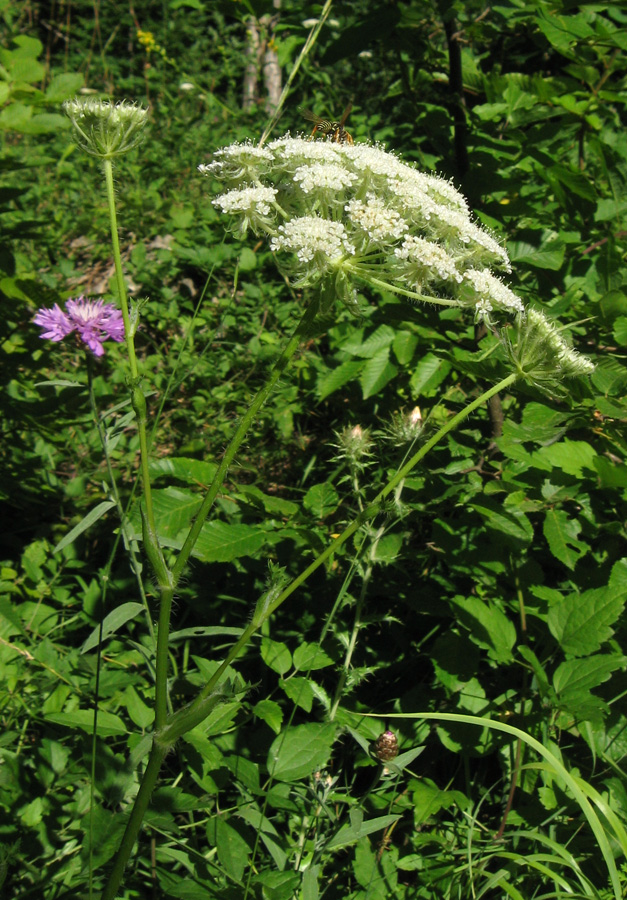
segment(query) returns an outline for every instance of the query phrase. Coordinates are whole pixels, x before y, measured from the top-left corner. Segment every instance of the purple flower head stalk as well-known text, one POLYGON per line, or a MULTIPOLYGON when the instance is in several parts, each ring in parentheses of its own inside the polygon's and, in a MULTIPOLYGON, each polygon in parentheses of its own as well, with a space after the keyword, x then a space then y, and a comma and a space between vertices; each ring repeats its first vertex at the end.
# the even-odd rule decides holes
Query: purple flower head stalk
POLYGON ((124 325, 121 312, 113 305, 102 300, 90 301, 81 296, 76 299, 70 299, 65 303, 65 312, 56 303, 52 309, 40 308, 32 321, 44 329, 41 337, 56 342, 60 341, 75 330, 81 339, 98 358, 104 354, 103 342, 108 339, 121 343, 124 339, 124 325))

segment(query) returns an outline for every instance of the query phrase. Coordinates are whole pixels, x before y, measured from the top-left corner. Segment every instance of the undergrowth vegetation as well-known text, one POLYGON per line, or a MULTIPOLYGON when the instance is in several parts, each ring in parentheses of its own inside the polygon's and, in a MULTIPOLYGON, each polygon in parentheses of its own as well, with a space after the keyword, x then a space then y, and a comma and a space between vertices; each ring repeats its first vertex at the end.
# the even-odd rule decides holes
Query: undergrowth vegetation
POLYGON ((221 2, 16 4, 0 0, 0 300, 2 554, 0 558, 0 889, 7 898, 147 898, 289 900, 616 898, 627 890, 626 465, 627 308, 624 269, 627 197, 625 5, 514 0, 490 7, 478 2, 221 2), (94 127, 111 128, 111 115, 131 129, 129 152, 94 145, 94 127), (313 139, 304 109, 324 119, 313 139))

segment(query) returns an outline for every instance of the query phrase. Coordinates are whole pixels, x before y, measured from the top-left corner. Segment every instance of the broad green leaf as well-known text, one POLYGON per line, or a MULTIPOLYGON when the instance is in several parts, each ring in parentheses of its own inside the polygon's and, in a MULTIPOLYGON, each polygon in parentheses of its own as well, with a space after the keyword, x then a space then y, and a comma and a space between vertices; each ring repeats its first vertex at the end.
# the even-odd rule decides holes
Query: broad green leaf
POLYGON ((280 685, 287 696, 294 704, 307 712, 310 712, 313 704, 314 694, 310 681, 306 678, 301 676, 297 676, 281 681, 280 685))
POLYGON ((245 870, 250 849, 245 841, 237 831, 225 821, 224 816, 220 815, 215 819, 215 840, 218 858, 227 873, 237 882, 241 881, 245 870))
POLYGON ((292 667, 292 659, 290 651, 284 643, 274 641, 269 638, 265 637, 261 641, 261 645, 260 650, 262 659, 269 668, 281 675, 287 673, 292 667))
POLYGON ((324 482, 312 486, 307 492, 303 500, 303 505, 318 519, 323 519, 336 510, 339 503, 339 496, 334 486, 328 482, 324 482))
POLYGON ((382 348, 378 353, 368 360, 362 371, 360 378, 360 382, 364 399, 373 396, 398 374, 398 370, 394 364, 389 361, 390 350, 389 345, 382 348))
POLYGON ((627 465, 612 461, 602 456, 597 456, 594 460, 594 465, 599 477, 600 482, 602 487, 611 489, 627 487, 627 465))
POLYGON ((319 645, 311 643, 302 643, 296 649, 293 654, 294 667, 300 671, 311 671, 321 669, 334 664, 333 659, 322 650, 319 645))
POLYGON ((229 626, 195 626, 169 633, 169 642, 189 639, 194 637, 227 636, 237 638, 242 634, 243 629, 229 626))
POLYGON ((317 391, 319 399, 322 400, 342 387, 349 382, 357 378, 364 365, 362 361, 358 360, 348 360, 319 378, 317 384, 317 391))
POLYGON ((321 768, 328 761, 335 738, 335 726, 331 723, 325 724, 311 723, 293 727, 289 727, 274 740, 269 750, 267 763, 269 774, 277 780, 289 782, 299 780, 308 776, 315 770, 321 768))
POLYGON ((384 563, 388 564, 394 561, 398 555, 403 543, 403 534, 392 533, 383 536, 377 543, 374 549, 373 560, 379 563, 384 563))
POLYGON ((624 667, 627 661, 625 657, 617 654, 609 655, 599 654, 585 659, 569 660, 561 664, 556 670, 553 677, 553 686, 558 697, 585 693, 608 680, 612 672, 619 668, 624 667))
POLYGON ((501 610, 486 603, 477 597, 456 597, 449 600, 458 619, 470 632, 474 641, 481 647, 487 650, 490 657, 498 662, 505 663, 513 659, 512 650, 516 641, 516 631, 514 626, 501 610))
POLYGON ((619 316, 614 320, 613 331, 613 335, 617 343, 622 346, 627 345, 627 316, 619 316))
POLYGON ((401 815, 387 815, 361 822, 360 827, 354 827, 352 823, 344 826, 332 837, 326 845, 327 850, 336 849, 356 842, 361 838, 365 836, 384 829, 400 819, 401 815))
POLYGON ((77 537, 115 506, 114 501, 103 501, 94 508, 55 546, 53 552, 56 553, 73 543, 77 537))
MULTIPOLYGON (((134 602, 127 602, 117 607, 104 618, 102 625, 102 641, 106 640, 127 622, 141 614, 144 610, 143 604, 134 602)), ((101 631, 101 627, 99 624, 93 631, 83 644, 80 650, 81 654, 87 652, 97 646, 100 641, 101 631)))
MULTIPOLYGON (((48 713, 45 717, 46 720, 65 727, 82 730, 89 734, 93 734, 94 718, 94 710, 76 710, 71 712, 48 713)), ((99 709, 97 719, 97 734, 104 737, 124 734, 128 734, 128 726, 118 716, 99 709)))
POLYGON ((151 725, 154 719, 154 710, 144 703, 133 686, 129 685, 122 695, 124 704, 132 721, 140 728, 145 730, 151 725))
POLYGON ((569 568, 573 570, 578 560, 590 550, 589 545, 577 539, 582 527, 576 518, 569 518, 565 511, 557 509, 551 509, 546 512, 543 530, 552 554, 569 568))
POLYGON ((627 594, 624 590, 619 592, 607 586, 588 590, 580 594, 572 593, 548 611, 548 625, 551 632, 565 653, 580 656, 585 656, 595 652, 612 636, 613 630, 610 626, 616 622, 622 613, 627 599, 627 594))

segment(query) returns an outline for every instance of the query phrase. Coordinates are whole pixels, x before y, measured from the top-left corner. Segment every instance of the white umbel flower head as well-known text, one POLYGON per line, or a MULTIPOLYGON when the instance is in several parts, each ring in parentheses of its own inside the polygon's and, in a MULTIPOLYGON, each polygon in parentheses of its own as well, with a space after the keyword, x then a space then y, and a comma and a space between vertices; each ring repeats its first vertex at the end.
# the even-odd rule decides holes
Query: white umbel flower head
POLYGON ((325 309, 335 299, 357 312, 357 285, 369 285, 418 300, 472 309, 476 317, 491 320, 520 312, 523 302, 492 273, 509 267, 508 255, 495 238, 472 219, 465 200, 448 181, 419 171, 379 145, 308 139, 286 135, 260 148, 248 143, 237 143, 216 152, 213 162, 199 168, 224 185, 224 193, 214 201, 219 210, 241 218, 243 228, 249 227, 268 236, 279 265, 301 286, 320 289, 325 309))

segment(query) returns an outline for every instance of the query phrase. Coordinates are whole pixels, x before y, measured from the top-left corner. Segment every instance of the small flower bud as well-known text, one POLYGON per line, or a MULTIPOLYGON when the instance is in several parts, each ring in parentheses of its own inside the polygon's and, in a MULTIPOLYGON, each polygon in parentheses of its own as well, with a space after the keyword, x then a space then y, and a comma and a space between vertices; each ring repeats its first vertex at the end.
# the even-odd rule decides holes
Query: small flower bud
POLYGON ((408 443, 416 439, 421 433, 423 429, 423 420, 420 408, 417 406, 409 413, 402 412, 393 414, 389 425, 387 429, 388 434, 393 443, 400 445, 408 443))
POLYGON ((142 138, 142 131, 146 123, 148 110, 134 104, 123 101, 118 103, 92 98, 77 98, 63 102, 63 109, 72 122, 75 139, 78 145, 90 155, 103 159, 112 159, 132 149, 139 144, 142 138))
POLYGON ((336 433, 337 441, 338 457, 347 459, 350 464, 356 466, 363 466, 366 460, 371 454, 370 449, 373 443, 368 429, 363 429, 358 425, 353 426, 349 426, 336 433))

